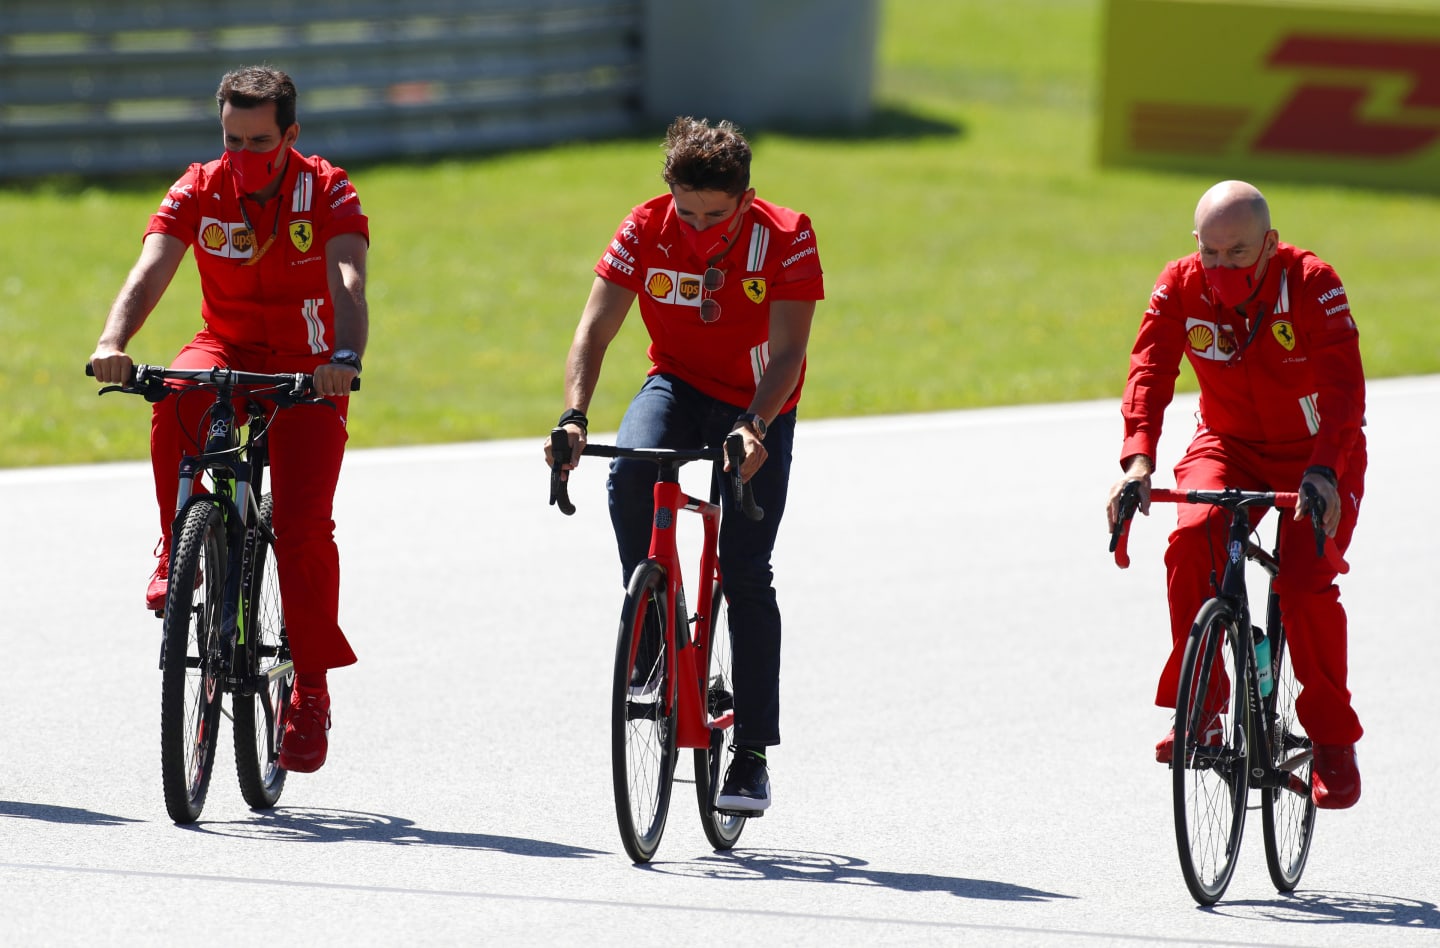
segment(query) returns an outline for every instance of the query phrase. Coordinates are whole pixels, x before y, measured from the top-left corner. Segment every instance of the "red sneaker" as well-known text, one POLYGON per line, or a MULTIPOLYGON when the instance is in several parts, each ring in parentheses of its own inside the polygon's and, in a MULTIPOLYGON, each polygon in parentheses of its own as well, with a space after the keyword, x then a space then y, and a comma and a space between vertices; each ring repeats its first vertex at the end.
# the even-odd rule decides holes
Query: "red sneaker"
POLYGON ((152 611, 161 613, 164 609, 168 592, 169 564, 169 556, 168 549, 162 549, 157 553, 158 562, 148 584, 146 595, 146 609, 152 611))
POLYGON ((324 764, 327 752, 327 732, 331 725, 329 691, 310 691, 296 687, 292 693, 278 760, 279 766, 288 771, 306 773, 314 772, 324 764))
MULTIPOLYGON (((158 560, 157 565, 150 579, 146 594, 146 609, 159 614, 163 613, 168 593, 169 567, 169 553, 162 540, 158 541, 155 554, 158 560)), ((203 579, 203 572, 197 570, 195 588, 199 589, 203 579)))
MULTIPOLYGON (((1207 723, 1201 730, 1200 746, 1211 747, 1217 747, 1223 742, 1223 727, 1218 715, 1212 715, 1207 723)), ((1155 745, 1155 760, 1163 764, 1170 764, 1173 760, 1175 734, 1173 725, 1168 733, 1155 745)))
POLYGON ((1328 809, 1346 809, 1356 804, 1361 796, 1361 782, 1354 744, 1316 744, 1313 748, 1312 799, 1317 807, 1328 809))

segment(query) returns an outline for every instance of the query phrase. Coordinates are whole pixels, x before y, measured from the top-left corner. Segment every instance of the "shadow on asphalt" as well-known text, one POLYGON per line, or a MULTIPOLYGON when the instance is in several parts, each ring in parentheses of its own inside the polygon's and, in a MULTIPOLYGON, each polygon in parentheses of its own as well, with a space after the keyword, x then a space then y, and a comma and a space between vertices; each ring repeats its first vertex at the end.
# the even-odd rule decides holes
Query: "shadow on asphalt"
POLYGON ((777 850, 735 850, 689 862, 675 863, 652 863, 643 868, 663 873, 719 879, 744 880, 798 881, 880 887, 907 892, 943 892, 962 898, 993 901, 1036 902, 1075 897, 1002 882, 918 873, 895 872, 873 868, 863 859, 835 854, 777 850))
POLYGON ((77 808, 12 801, 0 801, 0 817, 8 817, 60 824, 105 826, 110 825, 121 825, 142 821, 131 818, 118 816, 77 808))
POLYGON ((223 822, 206 821, 179 828, 197 832, 245 838, 318 843, 366 842, 408 846, 436 846, 460 849, 493 851, 516 855, 552 858, 582 858, 610 853, 533 839, 424 829, 403 818, 364 812, 324 809, 278 808, 270 811, 258 811, 246 820, 223 822))
POLYGON ((1440 908, 1435 903, 1403 897, 1358 893, 1315 891, 1307 892, 1301 891, 1266 901, 1258 900, 1226 901, 1206 911, 1234 917, 1314 925, 1352 924, 1409 930, 1440 929, 1440 908))

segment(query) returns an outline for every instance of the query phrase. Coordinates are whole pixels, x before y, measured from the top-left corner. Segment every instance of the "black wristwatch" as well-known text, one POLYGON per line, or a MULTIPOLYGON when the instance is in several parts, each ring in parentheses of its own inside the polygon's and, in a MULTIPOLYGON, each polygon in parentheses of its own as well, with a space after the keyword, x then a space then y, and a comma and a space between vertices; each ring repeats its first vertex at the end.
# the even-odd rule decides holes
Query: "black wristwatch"
POLYGON ((755 434, 759 440, 764 441, 768 430, 768 426, 762 416, 757 413, 747 412, 738 416, 737 421, 737 425, 743 425, 750 428, 755 434))
POLYGON ((329 361, 333 364, 339 364, 349 366, 353 368, 358 372, 362 371, 362 364, 360 355, 353 350, 347 349, 342 349, 334 351, 329 361))

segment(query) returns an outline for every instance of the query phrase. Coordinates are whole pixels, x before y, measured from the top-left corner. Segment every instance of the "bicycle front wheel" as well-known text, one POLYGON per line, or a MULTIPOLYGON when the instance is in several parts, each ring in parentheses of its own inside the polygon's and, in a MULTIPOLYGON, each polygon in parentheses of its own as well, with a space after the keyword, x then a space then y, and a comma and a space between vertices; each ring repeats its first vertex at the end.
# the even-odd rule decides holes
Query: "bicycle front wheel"
POLYGON ((294 681, 286 635, 273 542, 272 516, 273 500, 267 493, 260 504, 260 514, 245 592, 246 647, 242 651, 248 663, 246 692, 235 696, 233 704, 233 730, 237 775, 243 798, 253 809, 267 809, 277 804, 284 787, 286 771, 277 763, 285 710, 288 705, 294 681))
POLYGON ((1295 703, 1299 689, 1290 660, 1288 642, 1282 630, 1271 636, 1274 689, 1266 702, 1266 721, 1274 767, 1289 775, 1287 787, 1267 788, 1262 799, 1262 819, 1268 868, 1273 882, 1279 892, 1291 892, 1297 886, 1308 858, 1315 823, 1316 809, 1311 793, 1312 751, 1311 742, 1296 718, 1295 703))
POLYGON ((189 509, 173 546, 163 627, 161 736, 162 785, 168 814, 177 823, 190 823, 199 818, 205 800, 215 754, 223 686, 219 665, 222 602, 228 550, 220 509, 209 503, 197 503, 189 509))
POLYGON ((617 821, 626 852, 637 864, 651 860, 665 828, 677 756, 676 739, 677 692, 671 651, 675 638, 668 625, 666 576, 663 567, 651 560, 638 566, 629 584, 620 622, 614 673, 612 712, 612 771, 617 821))
POLYGON ((1192 896, 1202 905, 1212 905, 1222 896, 1233 874, 1243 833, 1249 778, 1246 731, 1247 721, 1246 658, 1250 640, 1247 629, 1243 636, 1230 606, 1218 600, 1210 600, 1201 608, 1190 633, 1184 653, 1177 696, 1172 770, 1175 828, 1182 873, 1192 896))
POLYGON ((738 840, 746 823, 746 817, 719 811, 715 806, 715 799, 732 755, 734 692, 728 612, 720 582, 715 582, 713 590, 708 646, 706 713, 709 721, 729 719, 727 726, 711 728, 709 747, 696 749, 694 753, 695 782, 702 825, 707 839, 716 850, 730 850, 738 840))

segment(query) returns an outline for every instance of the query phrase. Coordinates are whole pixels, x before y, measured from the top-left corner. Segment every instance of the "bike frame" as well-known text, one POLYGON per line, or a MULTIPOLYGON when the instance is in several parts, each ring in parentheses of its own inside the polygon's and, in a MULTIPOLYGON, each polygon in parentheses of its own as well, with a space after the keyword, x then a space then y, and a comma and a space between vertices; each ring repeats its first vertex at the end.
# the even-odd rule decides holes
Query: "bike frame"
MULTIPOLYGON (((250 616, 245 615, 246 598, 242 593, 252 578, 256 532, 260 527, 259 497, 263 496, 264 469, 267 461, 263 433, 268 420, 261 405, 251 402, 248 407, 251 418, 243 445, 238 437, 237 416, 229 389, 218 390, 210 414, 206 446, 200 454, 183 456, 179 469, 179 487, 171 537, 176 537, 190 509, 198 504, 213 504, 219 507, 226 530, 229 561, 240 563, 240 569, 228 569, 222 602, 219 668, 231 692, 249 695, 257 683, 238 679, 235 674, 236 667, 248 667, 248 663, 235 664, 234 649, 247 647, 250 616), (214 490, 207 493, 196 491, 200 474, 209 473, 214 490)), ((287 662, 278 673, 285 674, 290 670, 287 662)))
MULTIPOLYGON (((1268 553, 1250 538, 1254 530, 1248 513, 1254 508, 1294 508, 1299 501, 1298 493, 1221 491, 1151 489, 1151 502, 1207 503, 1224 512, 1228 522, 1224 569, 1216 587, 1216 597, 1227 604, 1247 641, 1238 656, 1248 700, 1247 755, 1252 789, 1285 789, 1302 792, 1291 784, 1293 770, 1303 766, 1308 757, 1302 754, 1286 760, 1284 769, 1273 765, 1269 719, 1274 713, 1274 693, 1267 699, 1262 697, 1249 631, 1253 626, 1246 572, 1246 561, 1256 561, 1270 576, 1266 599, 1266 634, 1271 640, 1273 650, 1287 648, 1274 580, 1280 568, 1278 555, 1279 529, 1277 525, 1275 553, 1268 553)), ((1279 667, 1281 652, 1272 652, 1272 666, 1279 667)), ((1214 654, 1206 655, 1207 662, 1213 662, 1214 654)), ((1219 649, 1218 639, 1210 648, 1219 649)))
MULTIPOLYGON (((654 499, 651 541, 648 557, 661 567, 666 577, 668 654, 676 693, 663 699, 677 702, 677 747, 690 749, 709 748, 711 730, 728 728, 733 718, 732 710, 713 720, 709 718, 705 696, 708 683, 707 663, 715 589, 721 578, 718 559, 718 533, 721 514, 721 505, 687 495, 678 484, 678 464, 662 460, 653 493, 654 499), (676 615, 677 606, 682 600, 683 579, 677 539, 678 519, 674 514, 679 510, 699 514, 704 528, 698 578, 700 585, 693 630, 688 616, 676 615)), ((638 648, 638 638, 631 648, 638 648)))

